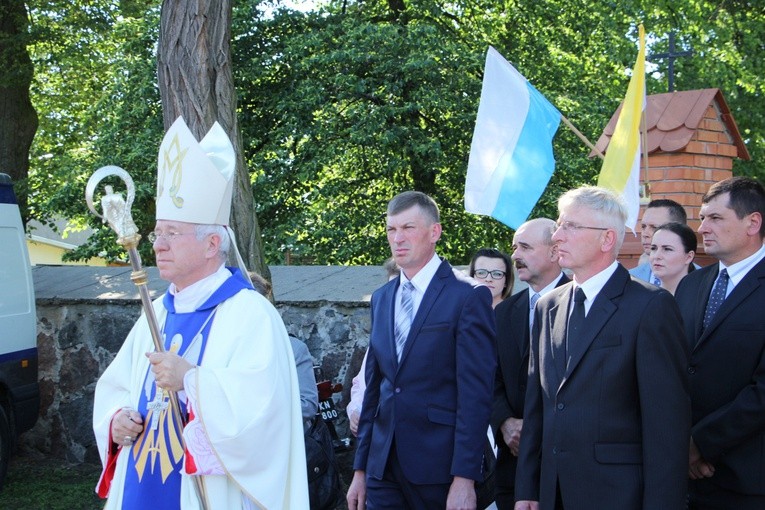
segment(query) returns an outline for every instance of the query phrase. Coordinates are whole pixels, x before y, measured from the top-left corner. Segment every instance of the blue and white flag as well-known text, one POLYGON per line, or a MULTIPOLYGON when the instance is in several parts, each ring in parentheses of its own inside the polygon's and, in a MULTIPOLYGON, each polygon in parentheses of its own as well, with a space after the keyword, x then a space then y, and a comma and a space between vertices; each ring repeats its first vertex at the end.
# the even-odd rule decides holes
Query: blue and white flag
POLYGON ((492 47, 488 48, 481 96, 469 159, 465 190, 465 208, 468 212, 490 216, 516 230, 525 221, 545 189, 554 170, 555 162, 552 149, 552 139, 558 128, 561 117, 560 112, 540 93, 508 62, 492 47))

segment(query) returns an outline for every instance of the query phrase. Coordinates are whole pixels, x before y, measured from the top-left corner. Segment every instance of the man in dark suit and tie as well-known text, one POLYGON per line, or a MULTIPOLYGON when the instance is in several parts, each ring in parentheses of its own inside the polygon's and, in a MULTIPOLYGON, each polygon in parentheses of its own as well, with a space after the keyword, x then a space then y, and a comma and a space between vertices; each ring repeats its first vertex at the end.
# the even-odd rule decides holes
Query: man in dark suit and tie
POLYGON ((498 510, 512 510, 515 502, 514 493, 518 448, 523 425, 523 411, 527 379, 530 336, 530 322, 536 301, 555 288, 569 281, 559 267, 557 248, 551 238, 557 227, 553 219, 537 218, 522 224, 514 234, 512 258, 520 280, 526 282, 529 287, 504 300, 495 308, 498 363, 495 382, 493 412, 491 422, 498 450, 495 479, 495 499, 498 510))
POLYGON ((516 479, 516 509, 556 509, 681 510, 685 509, 690 411, 687 383, 688 348, 683 333, 679 311, 673 297, 664 290, 634 278, 615 260, 625 233, 626 210, 621 200, 610 191, 596 187, 583 187, 565 193, 558 201, 559 221, 553 240, 557 245, 560 266, 572 270, 573 280, 539 299, 535 307, 523 428, 516 479))
POLYGON ((720 262, 691 273, 680 282, 675 296, 679 304, 691 350, 689 366, 692 418, 689 465, 690 510, 765 510, 765 312, 765 249, 762 244, 765 233, 765 191, 759 182, 745 177, 734 177, 713 185, 702 199, 700 232, 706 253, 717 258, 720 262))
POLYGON ((494 342, 494 321, 490 290, 456 270, 436 255, 435 246, 441 235, 438 207, 431 198, 421 192, 404 192, 391 199, 387 211, 387 235, 393 256, 402 274, 376 291, 371 298, 371 332, 366 367, 367 386, 358 427, 358 443, 354 466, 354 475, 346 498, 350 509, 473 509, 477 506, 474 482, 483 478, 482 460, 490 414, 496 357, 494 342))

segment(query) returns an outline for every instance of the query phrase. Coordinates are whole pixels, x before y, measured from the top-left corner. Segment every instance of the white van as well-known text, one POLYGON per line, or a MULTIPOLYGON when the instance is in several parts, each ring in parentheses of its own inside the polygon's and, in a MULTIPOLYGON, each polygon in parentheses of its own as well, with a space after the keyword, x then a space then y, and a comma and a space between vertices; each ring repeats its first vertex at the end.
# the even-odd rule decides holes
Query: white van
POLYGON ((7 470, 9 456, 18 434, 30 429, 36 422, 39 411, 40 400, 38 380, 38 355, 36 339, 36 313, 33 282, 22 222, 11 180, 8 175, 0 173, 0 489, 7 470))

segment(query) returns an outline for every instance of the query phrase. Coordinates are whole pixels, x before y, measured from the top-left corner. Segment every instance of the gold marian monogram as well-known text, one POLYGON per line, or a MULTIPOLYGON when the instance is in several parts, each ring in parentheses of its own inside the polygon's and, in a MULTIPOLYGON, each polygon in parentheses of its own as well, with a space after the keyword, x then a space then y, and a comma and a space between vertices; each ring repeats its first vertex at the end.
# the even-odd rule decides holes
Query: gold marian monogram
POLYGON ((164 182, 166 174, 171 173, 171 185, 169 189, 169 195, 174 205, 180 209, 183 205, 184 199, 178 196, 182 177, 182 162, 186 155, 188 148, 181 149, 177 134, 173 138, 167 150, 164 151, 162 168, 159 177, 157 197, 161 197, 164 191, 164 182))
MULTIPOLYGON (((139 481, 141 480, 148 464, 153 474, 158 463, 163 483, 172 472, 174 464, 180 461, 184 453, 180 436, 181 424, 175 424, 169 404, 169 396, 166 390, 157 387, 155 382, 155 399, 147 405, 148 411, 144 423, 144 430, 132 447, 132 453, 139 481)), ((175 353, 178 349, 178 345, 172 345, 170 351, 175 353)))

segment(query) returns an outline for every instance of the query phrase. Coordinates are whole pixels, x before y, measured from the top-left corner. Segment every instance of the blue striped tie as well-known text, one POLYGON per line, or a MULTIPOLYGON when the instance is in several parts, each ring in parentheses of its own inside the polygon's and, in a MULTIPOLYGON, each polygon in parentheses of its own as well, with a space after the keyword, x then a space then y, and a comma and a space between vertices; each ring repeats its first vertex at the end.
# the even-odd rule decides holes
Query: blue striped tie
POLYGON ((530 300, 530 304, 529 321, 530 329, 533 328, 534 311, 536 303, 540 297, 540 293, 535 293, 531 296, 530 300))
POLYGON ((413 303, 412 294, 414 287, 410 280, 403 284, 401 295, 401 305, 400 312, 396 318, 395 327, 396 355, 400 362, 401 356, 409 333, 413 317, 413 303))

